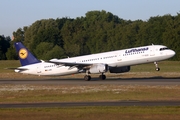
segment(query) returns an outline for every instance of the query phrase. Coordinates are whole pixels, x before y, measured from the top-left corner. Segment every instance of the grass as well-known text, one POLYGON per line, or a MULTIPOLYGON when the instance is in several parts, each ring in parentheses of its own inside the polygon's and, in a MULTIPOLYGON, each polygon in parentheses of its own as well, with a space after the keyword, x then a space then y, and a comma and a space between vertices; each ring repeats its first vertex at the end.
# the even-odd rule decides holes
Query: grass
POLYGON ((92 119, 101 120, 150 120, 179 120, 180 118, 180 107, 138 107, 134 106, 130 107, 109 107, 103 106, 105 107, 84 107, 58 108, 36 108, 16 109, 0 109, 0 119, 7 120, 25 120, 23 119, 30 120, 34 119, 37 120, 53 120, 51 119, 60 120, 64 119, 69 120, 94 120, 92 119))
POLYGON ((8 68, 15 68, 19 66, 20 66, 20 64, 19 60, 0 60, 0 73, 4 73, 11 72, 9 73, 13 72, 14 72, 14 71, 10 69, 5 69, 8 68))
POLYGON ((60 102, 81 101, 109 101, 130 100, 143 100, 147 101, 152 100, 152 101, 167 100, 172 100, 176 101, 180 100, 180 86, 176 85, 155 86, 141 85, 0 85, 0 101, 1 103, 14 102, 60 102))
MULTIPOLYGON (((158 66, 159 66, 161 70, 158 72, 180 72, 180 61, 160 61, 162 62, 158 62, 158 66)), ((131 72, 156 72, 155 69, 155 65, 152 63, 148 63, 150 64, 145 64, 137 65, 132 67, 131 72)))

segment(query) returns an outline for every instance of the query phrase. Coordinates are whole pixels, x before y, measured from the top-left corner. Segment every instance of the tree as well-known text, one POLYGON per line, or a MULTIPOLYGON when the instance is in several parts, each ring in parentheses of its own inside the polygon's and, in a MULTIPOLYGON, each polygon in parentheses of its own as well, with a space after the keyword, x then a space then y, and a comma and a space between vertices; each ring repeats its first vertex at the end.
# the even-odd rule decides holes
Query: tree
POLYGON ((7 59, 6 56, 5 52, 6 53, 8 48, 10 47, 9 38, 10 37, 6 37, 6 39, 4 36, 0 36, 0 60, 4 60, 7 59))
POLYGON ((37 58, 42 59, 46 59, 46 57, 47 53, 53 49, 53 43, 43 42, 41 42, 38 46, 37 44, 36 50, 35 48, 34 52, 37 57, 37 58))
POLYGON ((17 60, 18 58, 18 56, 15 49, 13 45, 13 43, 11 43, 10 48, 9 46, 7 53, 6 51, 6 56, 8 60, 17 60))
POLYGON ((22 29, 20 28, 15 32, 13 34, 16 41, 21 41, 34 53, 39 57, 47 59, 55 57, 56 51, 61 51, 63 56, 63 54, 71 57, 76 56, 95 53, 108 51, 122 49, 126 48, 153 44, 163 44, 176 51, 176 55, 173 60, 180 60, 180 47, 178 46, 180 43, 180 29, 179 25, 180 17, 179 13, 175 16, 168 15, 151 17, 146 21, 138 20, 133 21, 129 20, 124 20, 113 14, 104 10, 101 11, 88 11, 84 17, 77 17, 76 19, 66 18, 48 19, 44 19, 36 21, 31 25, 22 29))
POLYGON ((48 51, 46 55, 45 56, 46 61, 47 60, 55 58, 59 58, 58 59, 67 57, 65 54, 64 50, 60 47, 61 46, 56 45, 51 49, 53 50, 48 51))
POLYGON ((13 39, 13 41, 19 42, 23 42, 24 40, 24 32, 22 28, 18 28, 17 31, 13 32, 14 41, 13 39))

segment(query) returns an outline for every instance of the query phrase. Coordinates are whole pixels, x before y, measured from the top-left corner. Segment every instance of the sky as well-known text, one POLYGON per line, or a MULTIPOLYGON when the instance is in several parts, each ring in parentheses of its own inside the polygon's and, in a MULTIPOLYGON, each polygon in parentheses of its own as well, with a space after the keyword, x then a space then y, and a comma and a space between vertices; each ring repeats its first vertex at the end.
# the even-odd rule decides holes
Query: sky
POLYGON ((53 19, 65 17, 74 18, 84 16, 85 18, 85 14, 89 11, 100 10, 98 11, 105 10, 106 12, 110 12, 114 15, 116 15, 120 18, 127 20, 136 20, 140 19, 145 21, 149 19, 150 17, 161 16, 168 14, 175 16, 179 13, 180 13, 180 0, 125 0, 73 0, 0 0, 0 35, 8 36, 12 37, 12 33, 18 29, 18 28, 22 28, 25 26, 29 26, 33 23, 38 20, 45 19, 53 18, 53 19))

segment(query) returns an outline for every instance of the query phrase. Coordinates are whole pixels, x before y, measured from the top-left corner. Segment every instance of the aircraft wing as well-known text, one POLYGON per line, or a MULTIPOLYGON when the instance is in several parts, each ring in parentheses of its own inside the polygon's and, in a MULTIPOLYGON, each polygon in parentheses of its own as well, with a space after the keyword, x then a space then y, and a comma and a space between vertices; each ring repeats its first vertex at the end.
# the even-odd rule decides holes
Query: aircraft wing
POLYGON ((90 63, 84 63, 70 62, 66 62, 52 59, 52 60, 49 61, 49 62, 61 65, 65 66, 76 67, 85 69, 85 68, 90 66, 94 64, 90 63))

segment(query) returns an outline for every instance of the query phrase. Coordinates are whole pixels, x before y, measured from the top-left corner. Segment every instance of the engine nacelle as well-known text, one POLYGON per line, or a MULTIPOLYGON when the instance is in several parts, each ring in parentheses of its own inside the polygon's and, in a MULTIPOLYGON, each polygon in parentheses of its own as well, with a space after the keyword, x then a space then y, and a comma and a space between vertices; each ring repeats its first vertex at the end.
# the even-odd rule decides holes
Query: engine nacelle
POLYGON ((92 73, 103 73, 108 71, 108 65, 106 64, 94 64, 94 65, 90 67, 89 72, 92 73))
POLYGON ((123 67, 110 67, 109 69, 110 73, 120 73, 129 72, 130 70, 130 66, 127 66, 123 67))

